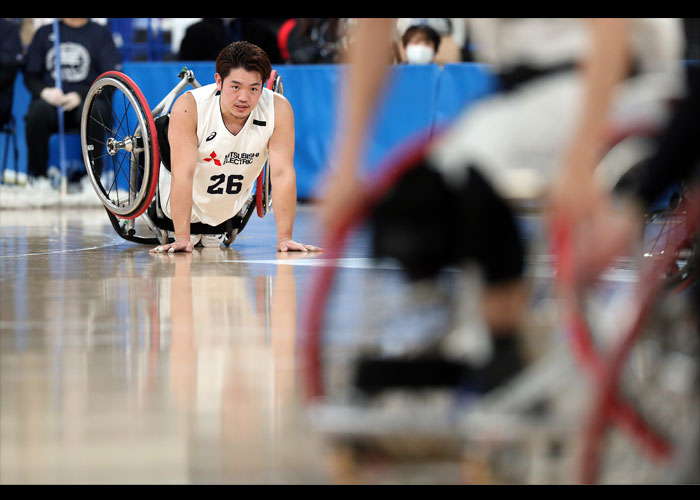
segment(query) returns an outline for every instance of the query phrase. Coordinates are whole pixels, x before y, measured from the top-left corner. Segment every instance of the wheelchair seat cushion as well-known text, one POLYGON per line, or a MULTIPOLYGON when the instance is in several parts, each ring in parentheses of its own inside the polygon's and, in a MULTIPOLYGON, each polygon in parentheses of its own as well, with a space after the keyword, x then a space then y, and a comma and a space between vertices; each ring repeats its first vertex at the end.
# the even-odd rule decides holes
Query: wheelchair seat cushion
POLYGON ((161 163, 162 163, 169 172, 171 170, 170 161, 170 147, 168 139, 169 119, 169 115, 165 115, 154 119, 156 128, 158 144, 161 163))

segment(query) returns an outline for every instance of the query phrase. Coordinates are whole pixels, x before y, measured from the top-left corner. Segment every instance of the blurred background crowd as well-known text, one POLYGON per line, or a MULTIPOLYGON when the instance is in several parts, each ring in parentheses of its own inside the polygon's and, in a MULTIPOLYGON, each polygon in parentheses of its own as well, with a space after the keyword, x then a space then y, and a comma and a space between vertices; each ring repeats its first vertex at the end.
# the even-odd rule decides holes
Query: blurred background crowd
MULTIPOLYGON (((28 180, 47 182, 52 177, 49 138, 58 130, 56 114, 48 112, 51 106, 64 109, 66 130, 76 130, 79 125, 83 100, 93 80, 104 71, 121 69, 125 62, 194 61, 214 61, 221 48, 234 41, 245 40, 264 48, 273 65, 314 65, 343 63, 357 20, 353 18, 96 18, 62 19, 63 88, 56 90, 52 34, 53 18, 0 18, 0 131, 17 141, 26 142, 28 180), (31 104, 25 114, 13 116, 13 94, 19 73, 31 97, 31 104)), ((477 51, 464 18, 397 18, 393 46, 392 64, 439 64, 474 62, 477 51)), ((683 27, 686 41, 684 59, 700 60, 700 18, 684 18, 683 27)), ((3 162, 3 180, 5 176, 6 158, 3 162)), ((3 150, 6 157, 9 149, 7 144, 3 150)))
MULTIPOLYGON (((273 64, 323 64, 340 62, 356 19, 350 18, 91 18, 91 20, 108 28, 125 61, 164 60, 214 60, 221 46, 236 40, 247 40, 264 48, 269 55, 273 64)), ((472 62, 472 50, 468 30, 462 18, 398 18, 396 24, 396 38, 395 63, 409 63, 402 38, 411 27, 420 26, 439 35, 439 43, 433 63, 472 62)), ((24 50, 28 48, 37 29, 52 22, 53 18, 4 18, 18 29, 24 50)), ((684 18, 685 33, 688 40, 687 59, 699 59, 700 54, 689 53, 698 48, 700 37, 700 18, 684 18)))

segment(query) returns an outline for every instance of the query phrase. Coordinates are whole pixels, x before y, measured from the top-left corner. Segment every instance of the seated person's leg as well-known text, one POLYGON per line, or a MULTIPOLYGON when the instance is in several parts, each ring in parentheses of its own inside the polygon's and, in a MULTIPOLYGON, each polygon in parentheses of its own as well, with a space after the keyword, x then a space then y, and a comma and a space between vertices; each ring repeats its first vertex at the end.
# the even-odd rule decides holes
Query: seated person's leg
POLYGON ((49 154, 49 141, 51 134, 58 130, 58 124, 57 109, 53 106, 40 99, 35 99, 30 104, 25 118, 26 128, 25 126, 27 150, 27 172, 30 178, 46 177, 47 173, 49 154))
POLYGON ((483 311, 486 321, 495 337, 503 337, 514 331, 520 330, 524 317, 528 294, 523 277, 525 258, 525 247, 513 211, 508 202, 498 195, 476 168, 471 168, 467 182, 459 192, 458 197, 457 229, 454 229, 455 243, 461 249, 460 260, 474 259, 479 265, 483 273, 485 284, 483 303, 483 311))
POLYGON ((528 300, 528 288, 523 277, 525 249, 514 213, 508 203, 498 195, 476 169, 470 168, 463 186, 449 186, 442 176, 424 161, 403 176, 378 204, 372 216, 374 254, 378 257, 390 257, 400 262, 410 280, 432 279, 445 267, 473 262, 478 263, 485 281, 482 303, 483 318, 491 332, 494 347, 492 359, 484 368, 459 367, 453 361, 431 359, 382 362, 366 359, 359 364, 357 383, 371 391, 385 385, 398 386, 402 377, 411 386, 421 385, 415 380, 416 372, 426 373, 425 384, 452 385, 468 384, 482 390, 488 390, 502 384, 521 370, 520 336, 528 300), (441 374, 435 374, 436 366, 442 366, 441 374))

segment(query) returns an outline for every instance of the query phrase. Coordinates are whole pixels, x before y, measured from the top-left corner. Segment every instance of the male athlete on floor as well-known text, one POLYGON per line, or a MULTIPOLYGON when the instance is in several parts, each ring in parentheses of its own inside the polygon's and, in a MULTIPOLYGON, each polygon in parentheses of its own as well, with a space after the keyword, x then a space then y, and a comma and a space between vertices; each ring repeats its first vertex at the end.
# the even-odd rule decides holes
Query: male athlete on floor
POLYGON ((293 110, 287 98, 263 87, 272 70, 269 59, 265 52, 254 44, 242 41, 232 43, 221 51, 216 61, 216 82, 187 92, 177 99, 170 114, 168 134, 171 158, 171 170, 161 165, 159 184, 161 207, 165 215, 173 220, 175 242, 153 248, 151 252, 191 252, 196 244, 219 247, 225 235, 190 235, 190 222, 200 222, 213 226, 219 225, 237 214, 251 193, 254 183, 265 163, 269 160, 277 238, 277 251, 319 251, 319 247, 295 242, 292 235, 296 204, 296 178, 293 163, 295 136, 293 110))

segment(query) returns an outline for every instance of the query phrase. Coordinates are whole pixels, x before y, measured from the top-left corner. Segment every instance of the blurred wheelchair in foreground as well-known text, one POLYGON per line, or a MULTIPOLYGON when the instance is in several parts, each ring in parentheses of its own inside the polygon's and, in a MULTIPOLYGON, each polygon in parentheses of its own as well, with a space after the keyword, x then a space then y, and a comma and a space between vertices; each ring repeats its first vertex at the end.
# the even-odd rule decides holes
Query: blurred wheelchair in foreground
MULTIPOLYGON (((174 241, 172 221, 162 213, 159 197, 158 180, 161 161, 169 168, 169 150, 167 131, 170 108, 180 93, 189 85, 196 88, 201 86, 190 69, 183 68, 178 76, 180 80, 152 111, 139 87, 125 74, 114 71, 105 72, 95 80, 86 97, 81 122, 81 142, 83 158, 88 175, 97 195, 104 206, 112 226, 119 236, 129 241, 147 244, 165 244, 174 241), (138 219, 145 224, 135 224, 138 219)), ((257 180, 255 188, 239 213, 219 226, 212 226, 202 223, 191 223, 192 234, 226 234, 224 245, 229 246, 246 225, 254 210, 262 218, 271 207, 271 188, 269 167, 266 163, 257 180)), ((276 92, 283 93, 281 77, 274 69, 265 86, 276 92)))
MULTIPOLYGON (((533 284, 532 317, 525 336, 526 368, 506 383, 486 392, 475 390, 463 376, 463 365, 478 365, 493 348, 474 299, 480 289, 478 273, 468 267, 450 265, 426 280, 410 280, 397 260, 373 258, 375 210, 388 191, 405 177, 422 153, 420 144, 401 162, 395 162, 367 187, 366 196, 326 245, 325 257, 331 264, 317 269, 306 313, 304 355, 308 409, 311 423, 327 437, 336 481, 368 483, 470 483, 545 484, 598 483, 700 483, 700 339, 698 333, 700 314, 689 291, 697 271, 700 206, 699 192, 689 185, 679 186, 646 217, 644 238, 637 252, 616 260, 601 279, 582 290, 565 273, 570 241, 556 231, 553 249, 542 228, 534 229, 530 246, 539 246, 528 265, 533 284), (403 371, 404 380, 367 380, 368 361, 402 359, 414 372, 403 371)), ((612 186, 646 155, 651 136, 630 129, 615 140, 600 167, 612 186)), ((426 214, 437 209, 430 220, 412 218, 416 235, 428 224, 439 228, 446 203, 425 207, 426 214)), ((414 245, 435 245, 416 236, 414 245)))

